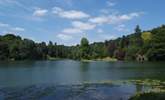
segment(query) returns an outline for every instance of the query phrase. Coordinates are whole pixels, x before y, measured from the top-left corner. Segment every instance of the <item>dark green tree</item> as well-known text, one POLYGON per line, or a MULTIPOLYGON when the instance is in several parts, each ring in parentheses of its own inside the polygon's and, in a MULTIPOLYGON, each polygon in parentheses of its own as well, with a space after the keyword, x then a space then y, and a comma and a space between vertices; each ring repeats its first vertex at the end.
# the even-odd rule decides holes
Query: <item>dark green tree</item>
POLYGON ((81 57, 87 59, 89 58, 89 40, 88 42, 87 38, 82 38, 81 41, 80 45, 81 53, 81 57))
POLYGON ((143 40, 141 36, 142 32, 139 25, 137 25, 135 29, 135 44, 138 46, 142 46, 143 44, 143 40))
POLYGON ((55 52, 54 51, 54 46, 52 41, 49 41, 48 48, 48 55, 51 57, 53 57, 55 52))
POLYGON ((9 56, 9 49, 7 43, 0 41, 0 60, 7 60, 9 56))

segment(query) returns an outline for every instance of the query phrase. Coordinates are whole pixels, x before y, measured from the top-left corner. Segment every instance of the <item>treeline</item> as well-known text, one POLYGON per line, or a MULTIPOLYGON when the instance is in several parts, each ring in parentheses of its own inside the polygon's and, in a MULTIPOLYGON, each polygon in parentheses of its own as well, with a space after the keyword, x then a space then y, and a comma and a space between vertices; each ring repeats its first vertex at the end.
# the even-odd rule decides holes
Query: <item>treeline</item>
POLYGON ((23 39, 19 36, 16 36, 12 34, 6 34, 8 35, 0 36, 0 60, 42 60, 46 59, 50 57, 54 57, 65 58, 67 57, 67 55, 69 48, 63 45, 56 45, 56 43, 54 44, 50 41, 48 45, 47 46, 45 42, 37 43, 34 42, 34 41, 27 39, 23 39))
POLYGON ((23 39, 19 36, 16 36, 12 34, 7 34, 3 36, 0 36, 0 60, 42 60, 54 58, 59 58, 80 59, 101 59, 107 57, 115 58, 119 60, 135 60, 139 57, 140 58, 141 57, 144 59, 154 61, 152 60, 158 61, 165 60, 165 25, 161 25, 163 26, 156 28, 149 31, 142 31, 138 25, 135 29, 135 32, 130 35, 121 37, 114 40, 107 40, 104 42, 98 42, 90 44, 86 38, 82 38, 80 45, 72 46, 57 45, 57 43, 52 43, 51 41, 47 44, 44 42, 39 43, 35 43, 34 41, 27 39, 23 39))

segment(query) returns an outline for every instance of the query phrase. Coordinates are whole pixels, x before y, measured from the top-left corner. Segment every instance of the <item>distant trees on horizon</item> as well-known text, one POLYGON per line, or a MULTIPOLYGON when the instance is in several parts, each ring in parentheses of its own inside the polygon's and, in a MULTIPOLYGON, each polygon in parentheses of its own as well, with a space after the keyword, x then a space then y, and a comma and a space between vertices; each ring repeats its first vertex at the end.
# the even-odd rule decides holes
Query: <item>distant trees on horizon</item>
POLYGON ((95 42, 91 44, 90 45, 87 39, 88 38, 82 38, 80 42, 80 45, 72 46, 57 45, 57 44, 50 41, 47 45, 45 42, 37 43, 36 44, 33 40, 27 39, 23 39, 19 36, 16 36, 12 34, 7 34, 3 36, 0 36, 0 60, 45 60, 51 58, 59 58, 80 59, 95 59, 108 57, 115 58, 119 60, 136 60, 136 57, 140 55, 144 56, 149 59, 147 60, 154 61, 164 61, 165 59, 165 25, 160 26, 162 27, 155 28, 149 31, 142 31, 138 25, 137 25, 134 33, 127 36, 120 37, 114 40, 107 40, 104 42, 95 42))

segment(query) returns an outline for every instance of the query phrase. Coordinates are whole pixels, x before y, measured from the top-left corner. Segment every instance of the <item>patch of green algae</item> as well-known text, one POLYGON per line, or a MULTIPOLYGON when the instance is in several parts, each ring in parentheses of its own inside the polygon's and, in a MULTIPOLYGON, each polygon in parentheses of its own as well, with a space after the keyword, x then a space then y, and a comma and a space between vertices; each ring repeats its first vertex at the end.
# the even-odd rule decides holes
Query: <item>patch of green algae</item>
POLYGON ((90 82, 84 82, 83 84, 89 85, 92 84, 103 84, 108 85, 112 84, 113 86, 113 84, 118 85, 130 85, 132 84, 146 86, 151 87, 144 92, 138 92, 133 96, 128 99, 131 100, 165 100, 165 81, 157 80, 146 79, 144 80, 126 80, 110 81, 102 81, 94 83, 90 82))
POLYGON ((165 92, 165 81, 156 80, 146 79, 144 80, 124 80, 110 81, 111 80, 107 81, 109 80, 104 81, 92 82, 87 82, 87 81, 80 84, 87 85, 94 84, 98 84, 111 85, 109 84, 116 85, 133 85, 131 84, 146 86, 152 87, 145 92, 165 92))

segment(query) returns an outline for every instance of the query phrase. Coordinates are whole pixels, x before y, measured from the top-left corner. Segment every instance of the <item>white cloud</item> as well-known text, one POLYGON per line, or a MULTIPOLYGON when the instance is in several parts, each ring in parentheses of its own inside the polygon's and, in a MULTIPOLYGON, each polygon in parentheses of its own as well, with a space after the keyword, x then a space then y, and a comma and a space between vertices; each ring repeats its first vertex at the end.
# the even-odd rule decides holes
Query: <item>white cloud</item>
POLYGON ((115 6, 116 4, 116 3, 109 0, 109 1, 106 2, 109 7, 115 6))
MULTIPOLYGON (((126 26, 122 25, 120 23, 123 23, 124 21, 128 21, 136 17, 140 16, 140 14, 138 13, 129 13, 131 14, 115 15, 111 15, 103 16, 92 18, 90 18, 88 22, 77 21, 73 21, 72 23, 72 27, 71 28, 67 28, 62 31, 63 34, 61 34, 57 36, 62 38, 67 37, 72 37, 75 36, 73 35, 77 33, 81 33, 81 34, 85 32, 83 31, 91 30, 95 29, 97 25, 108 24, 116 24, 118 25, 119 24, 121 25, 117 26, 116 29, 116 30, 121 31, 126 31, 125 27, 126 26), (66 34, 67 32, 67 36, 66 34)), ((99 36, 102 38, 108 39, 112 39, 115 38, 109 35, 108 36, 103 34, 104 35, 99 36)), ((103 31, 102 29, 98 29, 97 31, 98 33, 102 33, 103 31)), ((56 12, 63 10, 59 8, 55 10, 58 11, 56 12)))
POLYGON ((101 29, 98 29, 97 31, 98 33, 102 33, 105 32, 101 29))
POLYGON ((54 14, 58 14, 59 12, 63 12, 63 9, 59 7, 54 7, 52 10, 52 11, 54 14))
POLYGON ((117 31, 124 32, 128 32, 129 31, 124 24, 120 24, 122 25, 118 25, 118 26, 113 29, 116 29, 117 31))
POLYGON ((134 12, 136 13, 125 14, 118 17, 120 20, 130 20, 136 17, 139 17, 141 13, 138 13, 134 12))
POLYGON ((73 10, 66 11, 58 7, 54 7, 52 12, 60 17, 70 19, 79 19, 88 18, 91 16, 81 11, 73 10))
POLYGON ((90 17, 89 22, 99 24, 118 24, 123 22, 128 21, 140 16, 141 14, 141 12, 134 12, 134 13, 119 15, 112 15, 102 16, 91 18, 90 17))
POLYGON ((13 26, 6 23, 4 23, 0 22, 0 25, 1 31, 2 29, 4 34, 5 32, 8 33, 21 32, 25 31, 25 29, 20 27, 13 27, 13 26))
POLYGON ((87 23, 79 21, 74 21, 72 22, 72 26, 73 27, 69 28, 64 29, 61 33, 63 34, 58 34, 57 37, 63 40, 69 40, 76 36, 80 36, 84 35, 85 32, 83 31, 91 30, 95 28, 97 26, 95 24, 87 23), (79 34, 80 33, 82 34, 79 34))
POLYGON ((33 12, 33 16, 41 17, 46 15, 48 11, 49 10, 39 8, 35 9, 35 11, 33 12))
POLYGON ((62 40, 69 40, 73 38, 72 36, 64 34, 58 34, 57 37, 62 40))
POLYGON ((109 19, 108 18, 107 16, 101 16, 99 17, 90 18, 89 21, 89 22, 99 24, 107 23, 109 19))
POLYGON ((1 23, 0 21, 0 27, 9 27, 9 24, 1 23))
POLYGON ((72 28, 67 28, 62 31, 62 33, 67 33, 71 34, 82 33, 85 31, 94 29, 96 26, 95 24, 87 23, 79 21, 73 21, 72 24, 72 28))
POLYGON ((65 29, 61 32, 65 33, 74 34, 78 33, 82 33, 83 31, 79 29, 75 28, 69 28, 65 29))
POLYGON ((73 27, 81 30, 91 30, 95 28, 97 26, 94 24, 81 22, 79 21, 75 21, 73 22, 72 23, 73 27))
POLYGON ((20 27, 14 27, 16 28, 12 28, 10 29, 17 32, 21 32, 25 31, 25 29, 20 27))

